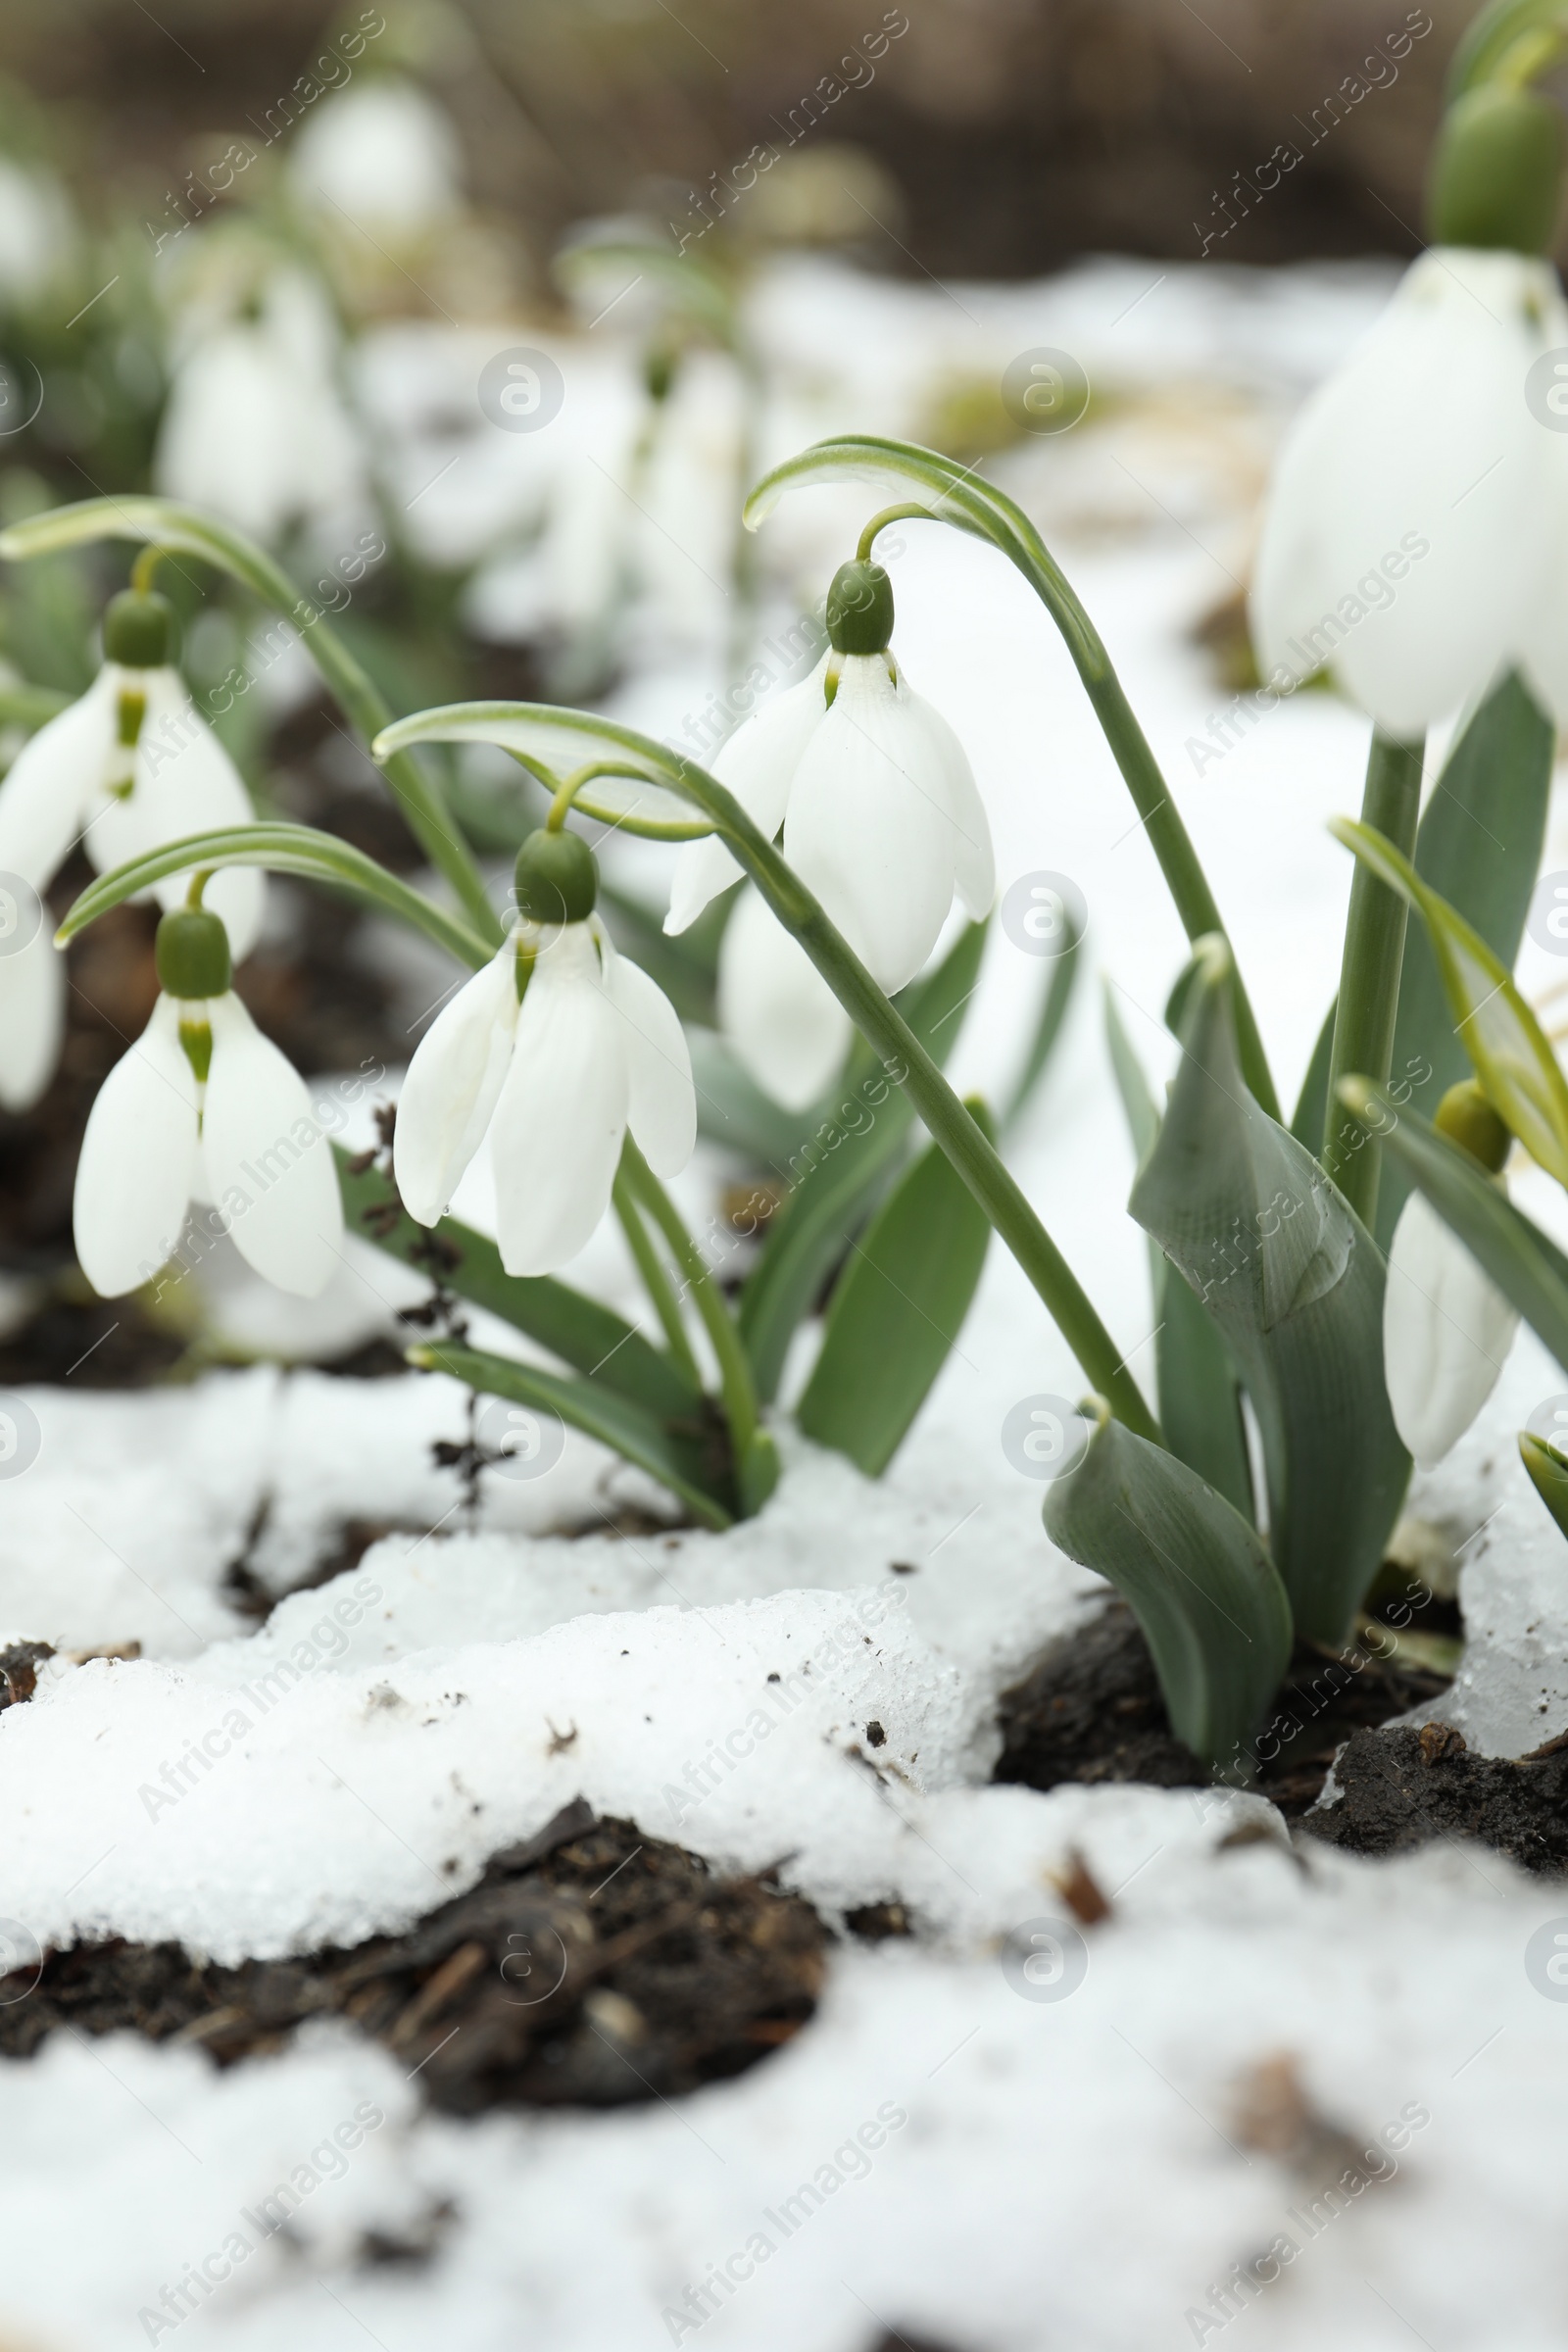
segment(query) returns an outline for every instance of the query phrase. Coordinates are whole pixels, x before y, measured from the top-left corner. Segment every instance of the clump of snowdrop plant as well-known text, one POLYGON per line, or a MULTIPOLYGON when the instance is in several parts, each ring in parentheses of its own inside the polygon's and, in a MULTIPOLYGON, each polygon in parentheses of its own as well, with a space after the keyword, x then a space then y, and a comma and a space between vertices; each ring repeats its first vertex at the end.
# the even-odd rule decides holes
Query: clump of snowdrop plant
MULTIPOLYGON (((709 1527, 761 1509, 778 1470, 770 1428, 794 1336, 829 1283, 820 1348, 792 1408, 801 1430, 877 1474, 898 1448, 958 1330, 994 1231, 1010 1250, 1085 1374, 1085 1441, 1044 1502, 1053 1540, 1126 1594, 1150 1642, 1174 1729, 1221 1779, 1251 1777, 1251 1740, 1298 1638, 1334 1647, 1358 1625, 1417 1459, 1439 1460, 1479 1412, 1522 1315, 1568 1367, 1568 1263, 1508 1200, 1500 1169, 1516 1146, 1568 1185, 1568 1084, 1510 974, 1542 849, 1568 612, 1560 617, 1564 439, 1531 406, 1538 371, 1568 326, 1548 262, 1563 148, 1556 114, 1531 84, 1568 44, 1568 25, 1502 0, 1462 43, 1433 178, 1433 243, 1361 351, 1315 396, 1286 443, 1265 512, 1253 610, 1261 669, 1292 684, 1325 663, 1373 720, 1361 817, 1333 827, 1356 858, 1337 997, 1288 1120, 1224 920, 1168 786, 1094 625, 1029 516, 969 466, 898 441, 844 434, 773 469, 745 508, 753 529, 796 487, 854 479, 887 497, 831 585, 822 661, 739 731, 710 771, 630 727, 559 705, 466 703, 395 719, 318 613, 305 637, 445 886, 438 901, 325 833, 193 810, 185 839, 139 834, 69 913, 63 940, 125 898, 194 885, 160 936, 161 1005, 93 1110, 78 1184, 77 1238, 88 1276, 112 1292, 141 1278, 187 1200, 215 1201, 252 1264, 307 1291, 336 1239, 318 1155, 274 1208, 236 1198, 265 1125, 299 1100, 228 993, 228 944, 202 895, 256 867, 312 877, 420 928, 473 974, 435 1020, 405 1080, 389 1160, 338 1158, 349 1224, 526 1334, 560 1371, 433 1336, 410 1359, 569 1422, 637 1463, 709 1527), (983 800, 954 732, 900 675, 877 536, 892 520, 964 530, 1015 565, 1062 635, 1191 943, 1166 1009, 1178 1060, 1162 1103, 1114 1030, 1111 1055, 1140 1151, 1129 1211, 1157 1247, 1151 1395, 1000 1154, 988 1106, 954 1095, 940 1064, 978 971, 996 881, 983 800), (671 952, 701 912, 735 884, 717 993, 737 1058, 801 1122, 801 1147, 741 1243, 694 1236, 662 1181, 686 1167, 702 1103, 670 1001, 613 943, 591 852, 566 815, 669 845, 671 952), (499 914, 418 746, 498 745, 551 797, 549 821, 523 841, 509 916, 499 914), (622 1227, 660 1340, 564 1279, 608 1207, 622 1227), (452 1193, 486 1141, 495 1177, 496 1241, 450 1216, 452 1193), (1453 719, 1451 748, 1426 793, 1425 728, 1453 719), (934 961, 956 895, 973 919, 934 961)), ((226 525, 158 501, 94 501, 0 534, 10 558, 118 533, 204 560, 285 612, 298 607, 284 574, 226 525)), ((1527 1434, 1526 1466, 1567 1529, 1568 1458, 1527 1434)), ((1062 1007, 1053 985, 1028 1071, 1042 1068, 1062 1007)), ((119 734, 89 783, 112 800, 125 749, 119 734)))

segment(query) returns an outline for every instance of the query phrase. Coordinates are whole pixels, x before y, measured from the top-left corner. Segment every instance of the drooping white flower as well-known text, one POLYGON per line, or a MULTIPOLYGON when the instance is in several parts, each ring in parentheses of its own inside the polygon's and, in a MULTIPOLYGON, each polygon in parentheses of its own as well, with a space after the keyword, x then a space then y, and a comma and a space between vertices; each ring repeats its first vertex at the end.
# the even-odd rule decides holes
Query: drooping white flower
MULTIPOLYGON (((1472 1424, 1494 1387, 1519 1327, 1520 1315, 1493 1284, 1464 1245, 1420 1193, 1411 1192, 1396 1226, 1389 1254, 1384 1313, 1385 1378, 1393 1415, 1401 1439, 1423 1469, 1437 1465, 1472 1424)), ((1513 1138, 1474 1079, 1447 1089, 1434 1116, 1439 1131, 1482 1165, 1499 1188, 1506 1190, 1503 1168, 1513 1138)))
POLYGON ((1419 1465, 1430 1469, 1443 1459, 1476 1419, 1498 1379, 1518 1329, 1519 1315, 1421 1194, 1412 1194, 1401 1211, 1390 1249, 1384 1314, 1385 1373, 1392 1410, 1399 1436, 1419 1465))
MULTIPOLYGON (((783 854, 882 988, 891 994, 906 986, 925 963, 957 895, 975 920, 989 913, 995 893, 995 866, 988 821, 967 759, 948 722, 905 682, 888 651, 893 614, 891 590, 881 566, 858 564, 841 567, 827 603, 831 650, 813 674, 745 723, 722 749, 713 770, 769 839, 783 827, 783 854)), ((794 963, 781 954, 760 962, 756 916, 748 913, 729 965, 733 984, 725 993, 724 1028, 742 1060, 783 1102, 796 1098, 813 1054, 804 1039, 796 1076, 767 1074, 794 963), (740 981, 746 968, 771 972, 776 986, 749 998, 740 981)), ((683 849, 676 863, 665 932, 681 932, 742 870, 722 843, 713 835, 683 849)), ((825 1022, 818 1018, 811 1035, 825 1041, 825 1022)), ((804 1008, 810 994, 802 980, 797 994, 804 1008)))
MULTIPOLYGON (((88 692, 36 731, 0 784, 0 876, 16 877, 36 900, 26 944, 0 956, 0 1104, 21 1111, 37 1100, 56 1067, 64 1022, 65 970, 51 944, 43 894, 77 841, 100 872, 192 833, 252 821, 253 811, 242 780, 168 659, 172 617, 163 599, 126 591, 105 614, 105 662, 88 692)), ((237 956, 247 955, 260 929, 266 885, 259 869, 229 868, 209 885, 212 910, 224 920, 237 956)), ((172 875, 155 887, 166 907, 183 902, 187 878, 172 875)))
POLYGON ((298 270, 281 269, 266 276, 238 316, 225 315, 217 303, 193 304, 177 329, 173 380, 153 465, 156 487, 167 496, 220 514, 269 544, 302 519, 322 531, 358 517, 364 505, 365 467, 360 439, 353 429, 335 379, 338 333, 321 288, 298 270))
MULTIPOLYGON (((1568 444, 1530 407, 1531 369, 1544 355, 1568 345, 1568 311, 1550 262, 1508 251, 1436 245, 1413 263, 1382 317, 1344 366, 1312 395, 1289 431, 1273 471, 1251 596, 1251 622, 1260 670, 1285 692, 1325 664, 1388 734, 1409 740, 1486 689, 1499 665, 1526 662, 1539 692, 1556 688, 1549 657, 1538 659, 1544 595, 1559 579, 1568 605, 1568 444)), ((1555 665, 1568 670, 1568 646, 1555 665)))
POLYGON ((289 176, 296 194, 307 205, 396 235, 416 233, 460 209, 461 148, 450 119, 412 79, 388 75, 363 81, 318 105, 296 136, 289 176))
POLYGON ((576 835, 536 833, 518 855, 517 899, 522 920, 492 960, 448 1002, 414 1054, 399 1101, 393 1152, 397 1186, 412 1217, 428 1227, 438 1222, 487 1131, 490 1135, 499 1244, 505 1269, 514 1275, 545 1275, 564 1264, 586 1245, 607 1209, 627 1127, 657 1175, 674 1176, 686 1165, 696 1142, 696 1104, 689 1055, 678 1018, 658 984, 617 954, 593 906, 597 883, 591 854, 576 835))
POLYGON ((720 1029, 742 1065, 760 1087, 787 1109, 804 1110, 818 1101, 831 1086, 851 1043, 852 1020, 796 939, 779 924, 756 889, 748 884, 739 896, 720 943, 717 971, 717 1004, 720 1029))
POLYGON ((176 1254, 187 1211, 197 1203, 234 1243, 249 1265, 279 1288, 312 1298, 339 1265, 344 1223, 327 1127, 314 1118, 306 1085, 278 1049, 258 1032, 241 1001, 229 990, 229 950, 222 923, 204 908, 182 908, 164 915, 157 940, 161 993, 146 1030, 109 1075, 89 1114, 78 1162, 74 1210, 75 1245, 83 1271, 100 1295, 113 1298, 139 1287, 176 1254))

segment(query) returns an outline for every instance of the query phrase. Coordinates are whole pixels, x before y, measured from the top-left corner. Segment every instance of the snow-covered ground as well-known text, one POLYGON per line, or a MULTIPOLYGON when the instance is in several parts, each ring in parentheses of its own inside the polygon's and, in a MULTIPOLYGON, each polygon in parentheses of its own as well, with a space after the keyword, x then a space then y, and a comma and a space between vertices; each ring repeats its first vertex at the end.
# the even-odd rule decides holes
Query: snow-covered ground
MULTIPOLYGON (((1568 2326, 1559 2182, 1568 2089, 1568 2013, 1531 1939, 1568 1922, 1568 1898, 1487 1853, 1444 1845, 1390 1865, 1228 1834, 1274 1816, 1245 1795, 989 1787, 996 1697, 1097 1585, 1053 1552, 999 1434, 1018 1399, 1082 1385, 1034 1296, 999 1246, 957 1348, 899 1458, 879 1486, 786 1437, 787 1477, 761 1520, 728 1534, 614 1532, 616 1503, 651 1494, 577 1439, 545 1479, 489 1482, 476 1531, 427 1443, 464 1434, 464 1393, 440 1378, 353 1383, 258 1367, 136 1396, 30 1391, 41 1446, 0 1511, 0 1631, 81 1650, 140 1642, 142 1657, 61 1666, 0 1720, 0 1936, 172 1936, 220 1959, 273 1954, 406 1925, 577 1793, 730 1867, 772 1864, 830 1917, 878 1898, 906 1904, 916 1937, 835 1952, 819 2015, 784 2051, 681 2104, 457 2123, 427 2114, 394 2060, 334 2027, 220 2077, 197 2051, 58 2036, 35 2062, 0 2066, 1 2341, 21 2352, 116 2352, 176 2332, 163 2294, 243 2229, 240 2214, 302 2167, 312 2183, 288 2231, 242 2257, 180 2325, 193 2344, 490 2351, 630 2352, 698 2336, 724 2352, 873 2352, 886 2338, 968 2352, 1148 2352, 1178 2344, 1546 2352, 1568 2326), (1284 2053, 1327 2122, 1380 2156, 1331 2201, 1345 2163, 1269 2154, 1237 2107, 1284 2053), (249 1632, 221 1590, 235 1558, 280 1590, 331 1553, 351 1521, 390 1528, 351 1569, 249 1632), (455 2212, 422 2270, 355 2270, 362 2232, 407 2233, 445 2201, 455 2212), (1101 1926, 1073 1930, 1055 1884, 1074 1847, 1113 1903, 1101 1926), (1034 1934, 1056 1936, 1066 1973, 1024 1973, 1034 1934), (1252 2300, 1226 2278, 1275 2245, 1252 2300)), ((1329 695, 1296 697, 1216 762, 1188 750, 1228 699, 1190 632, 1245 577, 1257 489, 1279 419, 1366 321, 1388 280, 1379 270, 1245 273, 1110 263, 1036 289, 894 288, 792 264, 763 292, 757 326, 783 386, 769 456, 835 426, 909 431, 944 374, 994 375, 1021 348, 1069 348, 1116 397, 1082 429, 997 462, 996 473, 1039 514, 1110 646, 1225 910, 1288 1099, 1330 997, 1350 865, 1323 827, 1358 801, 1365 724, 1329 695)), ((1056 1064, 1016 1147, 1016 1170, 1140 1373, 1151 1378, 1146 1245, 1122 1210, 1133 1166, 1100 1034, 1102 980, 1156 1082, 1174 1058, 1158 1015, 1184 942, 1110 758, 1047 616, 1000 558, 923 525, 894 559, 901 662, 964 736, 993 818, 1003 886, 1041 870, 1071 876, 1088 904, 1087 973, 1056 1064)), ((1566 1379, 1525 1334, 1484 1421, 1410 1501, 1460 1559, 1472 1650, 1447 1709, 1477 1744, 1511 1753, 1568 1726, 1563 1552, 1519 1465, 1512 1434, 1566 1379)), ((997 927, 951 1068, 962 1088, 1002 1088, 1045 976, 997 927)), ((717 612, 694 614, 688 644, 621 690, 619 710, 671 737, 723 675, 717 612)), ((802 494, 770 527, 817 595, 871 502, 841 490, 802 494)), ((419 330, 382 351, 389 409, 418 380, 469 382, 473 351, 419 330)), ((464 472, 415 512, 452 547, 502 493, 464 472)), ((607 1232, 575 1275, 635 1312, 635 1279, 607 1232)), ((375 1318, 408 1295, 368 1250, 353 1271, 375 1318)), ((723 1158, 708 1152, 684 1185, 703 1221, 723 1158)), ((1561 1231, 1560 1195, 1527 1177, 1516 1197, 1561 1231)), ((1568 817, 1558 808, 1545 864, 1568 864, 1568 817)), ((1549 957, 1526 948, 1527 988, 1558 977, 1549 957)))

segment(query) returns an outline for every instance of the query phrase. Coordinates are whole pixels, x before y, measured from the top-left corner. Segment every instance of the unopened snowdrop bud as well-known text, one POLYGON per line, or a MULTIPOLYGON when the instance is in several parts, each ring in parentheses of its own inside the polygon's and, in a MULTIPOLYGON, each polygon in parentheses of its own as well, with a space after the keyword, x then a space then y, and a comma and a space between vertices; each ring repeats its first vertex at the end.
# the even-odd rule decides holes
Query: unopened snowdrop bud
POLYGON ((1429 231, 1436 245, 1506 250, 1531 256, 1550 250, 1558 211, 1564 155, 1563 122, 1557 106, 1535 91, 1488 85, 1476 88, 1457 101, 1445 118, 1435 150, 1428 201, 1429 231))
MULTIPOLYGON (((174 618, 168 601, 151 592, 127 591, 112 600, 104 615, 104 663, 90 689, 30 737, 0 785, 0 873, 20 877, 40 898, 78 840, 100 873, 187 835, 251 822, 254 813, 241 779, 172 665, 174 618)), ((56 1066, 64 1024, 65 972, 44 921, 25 948, 0 958, 0 1105, 24 1111, 40 1097, 56 1066)), ((212 911, 223 919, 236 956, 247 955, 261 927, 265 883, 260 869, 235 867, 216 875, 211 886, 212 911)), ((154 887, 166 907, 183 901, 187 877, 173 874, 154 887)))
MULTIPOLYGON (((1412 1192, 1397 1221, 1389 1255, 1384 1315, 1385 1376, 1391 1406, 1399 1435, 1419 1465, 1430 1469, 1444 1458, 1475 1420, 1496 1383, 1518 1328, 1519 1315, 1486 1276, 1472 1255, 1422 1195, 1412 1192)), ((1473 1079, 1447 1090, 1434 1123, 1454 1143, 1480 1161, 1499 1187, 1512 1137, 1473 1079)))
POLYGON ((447 1003, 415 1053, 399 1101, 394 1143, 395 1179, 410 1214, 422 1225, 438 1223, 487 1132, 491 1139, 498 1238, 505 1270, 515 1275, 548 1275, 585 1247, 606 1210, 628 1127, 657 1175, 679 1174, 696 1145, 696 1103, 688 1050, 677 1015, 656 983, 617 954, 596 911, 597 866, 588 846, 574 835, 546 828, 528 837, 517 857, 515 894, 521 921, 494 958, 447 1003))
POLYGON ((155 957, 162 990, 145 1032, 110 1073, 89 1114, 78 1163, 74 1209, 75 1245, 83 1272, 102 1297, 117 1297, 137 1288, 176 1255, 190 1204, 202 1203, 212 1232, 227 1231, 246 1263, 279 1288, 306 1298, 318 1295, 341 1259, 342 1204, 328 1136, 314 1116, 307 1088, 280 1051, 257 1031, 246 1008, 229 987, 230 950, 223 924, 212 910, 194 906, 166 913, 159 926, 155 957))
POLYGON ((831 645, 838 654, 870 655, 882 653, 891 642, 896 614, 890 577, 881 565, 857 560, 841 566, 833 578, 825 604, 825 620, 831 645))
POLYGON ((578 835, 542 828, 528 837, 518 851, 514 872, 514 893, 519 914, 533 923, 555 925, 585 922, 595 909, 598 893, 598 865, 587 844, 578 835))

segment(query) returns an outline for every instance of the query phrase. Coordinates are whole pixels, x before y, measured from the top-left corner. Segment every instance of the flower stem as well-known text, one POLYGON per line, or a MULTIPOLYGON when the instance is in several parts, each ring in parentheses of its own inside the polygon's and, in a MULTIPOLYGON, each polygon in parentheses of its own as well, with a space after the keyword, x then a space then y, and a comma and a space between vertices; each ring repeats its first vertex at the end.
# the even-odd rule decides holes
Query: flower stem
MULTIPOLYGON (((1375 1217, 1380 1170, 1379 1154, 1364 1149, 1365 1137, 1358 1123, 1348 1117, 1337 1092, 1340 1079, 1355 1074, 1381 1086, 1389 1076, 1396 1018, 1407 915, 1406 901, 1358 861, 1352 880, 1327 1092, 1328 1108, 1322 1156, 1325 1169, 1368 1228, 1375 1217)), ((1369 756, 1361 813, 1362 822, 1385 836, 1407 859, 1414 852, 1423 765, 1423 743, 1402 743, 1375 729, 1369 756)))
POLYGON ((667 1242, 706 1329, 718 1364, 722 1403, 730 1436, 743 1510, 749 1515, 760 1505, 778 1474, 771 1439, 760 1427, 755 1382, 739 1330, 698 1244, 686 1229, 672 1201, 628 1134, 623 1145, 621 1172, 632 1191, 667 1242))
POLYGON ((650 1238, 625 1171, 616 1174, 612 1191, 612 1202, 646 1290, 654 1304, 673 1357, 700 1391, 703 1386, 702 1377, 681 1318, 678 1302, 664 1266, 650 1238))
MULTIPOLYGON (((1115 1417, 1141 1437, 1162 1444, 1158 1426, 1111 1335, 1011 1173, 906 1023, 791 869, 727 793, 723 809, 710 808, 729 845, 779 920, 798 939, 869 1043, 877 1050, 890 1076, 902 1066, 904 1083, 922 1121, 969 1189, 1036 1290, 1096 1393, 1104 1397, 1115 1417)), ((688 790, 696 784, 688 767, 688 790)))

